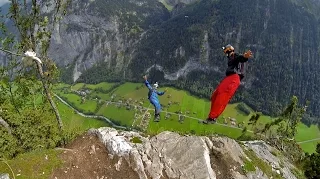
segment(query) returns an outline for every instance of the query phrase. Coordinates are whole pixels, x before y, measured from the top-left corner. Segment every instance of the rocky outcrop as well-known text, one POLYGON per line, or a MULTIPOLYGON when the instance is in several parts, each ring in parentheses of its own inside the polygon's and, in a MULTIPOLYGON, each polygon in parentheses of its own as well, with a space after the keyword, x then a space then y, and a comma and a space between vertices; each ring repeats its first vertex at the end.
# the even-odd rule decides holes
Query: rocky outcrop
MULTIPOLYGON (((132 169, 138 173, 140 178, 181 178, 185 179, 194 178, 198 179, 227 178, 255 178, 270 178, 264 171, 255 166, 255 171, 250 172, 243 170, 246 161, 252 162, 246 154, 244 150, 252 149, 255 153, 271 167, 273 162, 280 162, 284 161, 270 155, 272 150, 263 145, 259 146, 251 142, 246 142, 242 146, 236 141, 226 137, 212 136, 214 137, 194 136, 182 136, 173 132, 165 131, 153 137, 145 137, 136 132, 120 131, 107 127, 96 129, 91 129, 88 133, 97 135, 107 148, 111 158, 115 156, 120 157, 118 163, 114 166, 120 167, 123 160, 127 161, 132 169)), ((296 178, 289 170, 295 167, 286 161, 280 174, 285 178, 296 178)), ((277 166, 273 169, 277 173, 277 166)))
POLYGON ((291 169, 296 168, 290 163, 289 163, 287 159, 283 157, 281 157, 281 154, 277 153, 276 149, 270 146, 263 141, 252 141, 248 142, 245 142, 245 146, 254 151, 257 156, 268 164, 270 164, 272 168, 272 170, 279 174, 286 179, 296 179, 295 175, 291 172, 291 169), (278 154, 279 157, 278 157, 273 154, 278 154))
POLYGON ((101 128, 96 130, 90 130, 94 132, 106 146, 108 150, 112 155, 116 155, 122 157, 127 160, 133 169, 138 172, 140 178, 159 178, 163 177, 172 178, 216 178, 215 174, 210 164, 210 154, 204 138, 198 137, 189 137, 181 136, 175 133, 167 132, 162 133, 149 139, 141 136, 139 133, 133 132, 124 132, 126 131, 118 132, 117 130, 110 128, 101 128), (141 141, 141 143, 135 143, 130 141, 134 138, 141 141))

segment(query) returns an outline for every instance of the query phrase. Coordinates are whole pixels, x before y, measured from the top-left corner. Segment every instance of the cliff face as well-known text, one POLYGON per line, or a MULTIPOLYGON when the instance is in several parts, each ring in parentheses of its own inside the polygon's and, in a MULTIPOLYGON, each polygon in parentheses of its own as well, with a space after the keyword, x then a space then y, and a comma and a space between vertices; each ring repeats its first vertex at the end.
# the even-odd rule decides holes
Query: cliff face
POLYGON ((176 133, 166 131, 152 137, 144 137, 140 134, 136 132, 122 131, 118 131, 112 128, 89 129, 89 134, 98 136, 100 140, 106 147, 111 157, 118 157, 118 162, 115 166, 120 168, 122 163, 128 163, 131 168, 138 174, 140 178, 181 178, 185 179, 192 178, 200 179, 205 178, 286 178, 292 179, 297 177, 291 172, 296 168, 286 160, 287 159, 279 155, 278 157, 272 154, 280 154, 273 148, 261 141, 250 141, 239 144, 234 140, 226 137, 212 136, 214 137, 188 136, 182 136, 176 133))
MULTIPOLYGON (((140 41, 140 36, 151 27, 156 25, 169 18, 169 14, 161 3, 150 0, 144 1, 134 0, 130 1, 120 0, 116 1, 112 0, 102 1, 103 0, 89 1, 85 1, 78 0, 72 2, 70 6, 69 13, 60 23, 56 28, 51 41, 50 55, 60 66, 64 67, 73 72, 72 75, 73 82, 77 80, 81 74, 94 65, 103 62, 106 69, 112 69, 115 73, 120 74, 126 77, 126 70, 131 61, 133 54, 136 50, 135 46, 140 41)), ((50 13, 50 8, 43 6, 43 10, 50 13)))

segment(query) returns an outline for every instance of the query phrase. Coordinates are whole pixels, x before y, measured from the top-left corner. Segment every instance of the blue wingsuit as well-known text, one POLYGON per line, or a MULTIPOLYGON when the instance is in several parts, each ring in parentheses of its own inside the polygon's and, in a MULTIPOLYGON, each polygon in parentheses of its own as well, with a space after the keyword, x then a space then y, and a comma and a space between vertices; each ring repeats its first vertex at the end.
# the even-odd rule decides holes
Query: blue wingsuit
POLYGON ((157 91, 157 89, 151 87, 151 86, 148 81, 149 80, 145 80, 145 84, 148 88, 149 89, 148 98, 150 102, 155 108, 155 115, 158 116, 161 110, 161 106, 158 98, 158 95, 162 96, 165 92, 161 92, 157 91))

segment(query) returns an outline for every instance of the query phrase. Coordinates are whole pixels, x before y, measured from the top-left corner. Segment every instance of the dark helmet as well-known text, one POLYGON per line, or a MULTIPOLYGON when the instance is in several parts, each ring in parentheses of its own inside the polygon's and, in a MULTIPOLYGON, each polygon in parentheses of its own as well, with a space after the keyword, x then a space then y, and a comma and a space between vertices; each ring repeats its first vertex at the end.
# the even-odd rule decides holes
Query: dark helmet
POLYGON ((229 44, 223 47, 222 48, 225 54, 228 54, 234 51, 234 47, 231 45, 229 44))

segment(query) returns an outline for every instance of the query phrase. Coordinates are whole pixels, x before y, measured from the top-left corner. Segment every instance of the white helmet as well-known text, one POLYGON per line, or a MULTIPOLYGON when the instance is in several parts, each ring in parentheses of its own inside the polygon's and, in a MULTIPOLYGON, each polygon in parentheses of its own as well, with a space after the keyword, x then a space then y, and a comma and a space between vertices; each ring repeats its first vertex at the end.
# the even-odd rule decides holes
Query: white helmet
POLYGON ((157 81, 154 85, 153 83, 153 87, 157 89, 159 86, 157 81))

